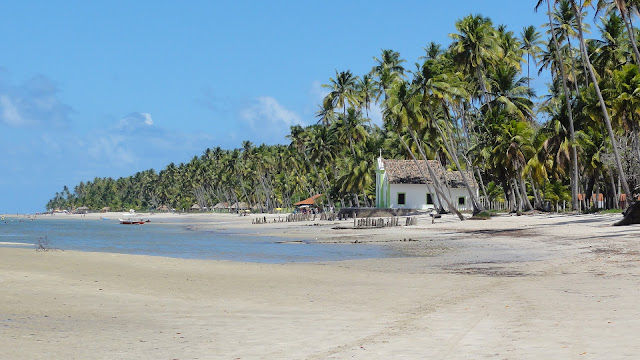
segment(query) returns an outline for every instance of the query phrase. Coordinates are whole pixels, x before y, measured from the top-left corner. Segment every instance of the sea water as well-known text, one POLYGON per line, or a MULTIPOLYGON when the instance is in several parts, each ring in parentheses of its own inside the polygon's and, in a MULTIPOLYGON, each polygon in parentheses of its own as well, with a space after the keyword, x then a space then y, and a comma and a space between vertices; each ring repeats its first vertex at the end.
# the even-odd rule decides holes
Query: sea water
POLYGON ((332 261, 356 259, 381 258, 403 256, 397 252, 384 246, 367 244, 323 244, 305 241, 291 243, 293 239, 289 238, 285 239, 254 234, 243 234, 226 231, 203 230, 193 225, 193 221, 186 222, 176 219, 139 225, 121 225, 117 220, 57 219, 53 217, 40 217, 35 220, 13 217, 0 222, 0 243, 17 243, 23 245, 0 245, 1 246, 25 246, 32 247, 40 239, 45 239, 53 249, 146 255, 196 259, 207 259, 270 263, 332 261))

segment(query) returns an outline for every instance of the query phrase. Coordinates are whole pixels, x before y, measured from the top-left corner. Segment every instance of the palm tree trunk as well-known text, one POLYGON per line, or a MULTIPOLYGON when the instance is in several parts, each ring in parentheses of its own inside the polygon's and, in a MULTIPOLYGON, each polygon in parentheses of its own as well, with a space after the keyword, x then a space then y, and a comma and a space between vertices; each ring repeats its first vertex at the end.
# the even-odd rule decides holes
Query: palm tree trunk
POLYGON ((522 193, 524 210, 529 211, 533 209, 533 207, 531 204, 527 195, 526 189, 526 185, 523 176, 524 174, 520 175, 518 175, 519 185, 520 183, 520 188, 522 193))
MULTIPOLYGON (((459 115, 463 122, 463 130, 465 141, 467 154, 470 149, 470 134, 468 122, 466 118, 466 113, 464 103, 460 103, 460 108, 459 115)), ((463 157, 467 165, 467 168, 472 169, 472 172, 475 172, 480 184, 484 199, 488 204, 489 200, 483 179, 479 170, 471 165, 471 161, 469 160, 467 156, 463 155, 463 157)))
MULTIPOLYGON (((449 153, 460 173, 473 205, 473 214, 476 214, 480 212, 485 210, 478 200, 475 193, 471 187, 465 173, 461 167, 455 151, 454 150, 454 145, 452 141, 452 136, 447 137, 439 125, 432 116, 432 122, 436 127, 449 153)), ((448 117, 448 113, 445 107, 444 111, 448 117)), ((431 112, 429 109, 429 114, 431 117, 431 112)))
POLYGON ((523 198, 519 188, 518 183, 515 178, 514 176, 511 180, 511 185, 512 191, 516 194, 517 198, 517 210, 522 212, 523 208, 523 198))
POLYGON ((530 82, 530 55, 528 51, 527 52, 527 82, 528 90, 531 91, 530 82))
MULTIPOLYGON (((434 188, 442 201, 442 198, 447 205, 449 211, 454 212, 458 216, 461 221, 464 220, 464 217, 451 202, 445 195, 442 189, 442 185, 430 165, 427 157, 420 143, 417 139, 412 129, 408 128, 408 131, 416 144, 418 144, 418 149, 421 156, 425 161, 426 166, 434 184, 434 188)), ((405 143, 405 145, 413 157, 413 154, 405 143)), ((419 170, 421 168, 418 166, 419 170)))
POLYGON ((311 164, 317 177, 320 182, 330 207, 334 207, 326 185, 324 181, 320 176, 316 166, 315 163, 311 162, 303 148, 302 152, 304 155, 305 159, 307 163, 311 164))
POLYGON ((578 190, 577 186, 578 172, 577 151, 575 145, 576 141, 575 136, 573 117, 571 101, 567 84, 566 74, 564 66, 564 62, 560 53, 558 40, 557 39, 551 15, 551 9, 550 0, 547 0, 548 10, 548 18, 553 41, 555 46, 555 51, 561 74, 563 88, 569 121, 569 127, 571 143, 572 170, 571 181, 572 205, 575 209, 578 205, 578 190))
POLYGON ((517 208, 516 199, 513 187, 511 183, 507 178, 503 182, 503 186, 505 194, 505 198, 509 198, 509 211, 511 212, 515 212, 517 208))
POLYGON ((580 48, 582 53, 582 57, 588 70, 598 98, 605 122, 613 149, 617 169, 619 173, 619 178, 626 196, 631 198, 632 194, 630 191, 622 165, 619 153, 617 148, 617 144, 606 105, 599 87, 595 73, 587 52, 582 29, 582 16, 581 11, 575 1, 576 0, 571 0, 572 4, 572 8, 578 22, 578 32, 580 43, 580 48))
POLYGON ((570 66, 571 66, 570 70, 574 80, 574 87, 577 95, 579 92, 579 86, 577 78, 575 71, 575 59, 573 55, 572 47, 569 36, 567 36, 568 49, 570 62, 571 62, 570 66))
POLYGON ((300 174, 295 166, 294 165, 293 169, 299 179, 303 180, 305 186, 306 186, 309 193, 309 196, 312 196, 316 194, 312 194, 312 190, 310 187, 306 178, 306 176, 303 178, 300 174))
POLYGON ((245 188, 244 183, 238 172, 236 170, 236 177, 237 177, 244 194, 246 200, 249 204, 249 197, 247 193, 245 188))
POLYGON ((534 195, 534 208, 540 210, 544 209, 543 208, 543 202, 537 188, 536 189, 535 183, 532 176, 530 172, 528 174, 529 180, 531 184, 534 195))
POLYGON ((619 201, 620 197, 619 193, 618 193, 614 178, 612 169, 609 169, 609 176, 612 190, 614 198, 614 204, 611 205, 615 207, 613 208, 617 208, 617 202, 619 201))
MULTIPOLYGON (((433 180, 433 188, 436 193, 436 197, 438 201, 438 205, 441 211, 443 210, 442 205, 445 202, 450 212, 453 208, 453 210, 460 220, 464 220, 464 216, 456 209, 446 197, 444 193, 440 187, 440 183, 433 180)), ((415 163, 421 176, 425 180, 425 184, 429 184, 428 179, 418 162, 406 141, 398 134, 398 138, 409 154, 415 163)), ((425 161, 427 165, 427 170, 432 179, 436 179, 435 174, 428 161, 425 156, 425 161)))
POLYGON ((485 201, 489 202, 489 199, 484 182, 480 172, 478 168, 475 168, 476 175, 480 182, 481 187, 485 201))

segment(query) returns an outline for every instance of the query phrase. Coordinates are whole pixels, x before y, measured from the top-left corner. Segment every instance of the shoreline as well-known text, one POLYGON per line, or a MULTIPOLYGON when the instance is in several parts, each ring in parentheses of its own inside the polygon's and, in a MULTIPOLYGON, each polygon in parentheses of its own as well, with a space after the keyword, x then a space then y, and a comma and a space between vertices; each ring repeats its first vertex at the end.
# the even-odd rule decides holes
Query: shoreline
POLYGON ((7 358, 128 358, 328 359, 449 358, 488 358, 527 359, 552 358, 634 358, 640 348, 634 335, 640 332, 640 285, 640 226, 610 227, 619 215, 541 216, 537 215, 462 222, 445 216, 434 224, 421 218, 415 227, 356 230, 331 230, 331 225, 300 226, 304 223, 251 224, 250 218, 222 216, 215 222, 191 221, 209 229, 257 229, 262 234, 306 235, 315 241, 350 242, 357 240, 383 243, 420 256, 410 257, 304 263, 272 264, 67 251, 40 251, 0 246, 0 330, 7 358))
MULTIPOLYGON (((451 214, 444 215, 433 223, 428 215, 424 214, 415 216, 418 220, 418 225, 381 228, 353 228, 353 220, 282 222, 273 221, 286 217, 287 214, 252 214, 245 216, 223 213, 140 213, 143 219, 151 219, 151 224, 129 226, 182 226, 192 230, 222 232, 233 235, 250 236, 262 236, 276 239, 275 243, 306 245, 310 243, 329 244, 369 244, 387 246, 406 252, 408 256, 422 256, 426 254, 419 248, 427 241, 436 239, 459 240, 468 237, 493 237, 497 240, 510 236, 521 238, 562 235, 572 237, 587 230, 592 237, 623 233, 627 230, 634 233, 640 226, 613 227, 612 225, 621 218, 621 214, 576 214, 540 213, 517 216, 513 214, 498 215, 488 220, 472 220, 468 218, 463 222, 451 214), (265 224, 251 224, 254 218, 265 218, 269 221, 265 224)), ((34 221, 42 219, 86 221, 100 221, 103 217, 115 222, 121 213, 111 213, 69 214, 38 216, 34 221)), ((17 217, 9 217, 8 222, 17 217)), ((28 246, 34 244, 22 243, 28 246)))

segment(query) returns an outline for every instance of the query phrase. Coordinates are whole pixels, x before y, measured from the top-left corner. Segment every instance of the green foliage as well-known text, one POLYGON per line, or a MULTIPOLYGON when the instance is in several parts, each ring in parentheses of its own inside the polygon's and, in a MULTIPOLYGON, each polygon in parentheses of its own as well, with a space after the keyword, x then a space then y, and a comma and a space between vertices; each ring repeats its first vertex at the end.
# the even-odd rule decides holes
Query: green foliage
POLYGON ((573 181, 580 181, 576 189, 588 193, 596 186, 603 192, 610 194, 620 193, 615 184, 625 171, 632 185, 640 187, 639 161, 640 151, 640 74, 631 39, 629 14, 638 11, 636 2, 627 2, 627 13, 623 13, 619 2, 598 1, 598 10, 607 10, 598 27, 600 37, 583 41, 578 35, 586 29, 575 1, 551 1, 550 23, 544 38, 533 26, 524 27, 519 38, 503 25, 495 26, 489 18, 471 14, 456 22, 451 44, 447 49, 431 41, 412 72, 404 67, 405 60, 395 50, 385 49, 373 61, 371 71, 358 77, 349 70, 337 71, 325 86, 329 91, 316 112, 318 124, 291 126, 287 145, 255 145, 246 140, 237 150, 207 149, 187 163, 169 164, 157 173, 152 169, 119 179, 98 178, 80 183, 71 190, 66 186, 47 203, 47 209, 74 209, 84 205, 96 211, 109 206, 112 210, 173 208, 188 209, 194 204, 210 209, 217 203, 245 202, 258 211, 292 207, 294 202, 322 192, 325 206, 371 206, 375 200, 375 168, 377 155, 397 159, 425 158, 439 160, 446 169, 472 171, 478 183, 486 184, 481 193, 490 202, 508 202, 512 210, 523 209, 528 201, 551 201, 554 205, 577 198, 569 189, 573 181), (530 63, 552 73, 548 91, 540 100, 530 89, 530 63), (624 152, 628 165, 624 169, 611 159, 615 137, 623 138, 630 149, 624 152), (383 121, 380 126, 371 124, 370 111, 377 106, 382 109, 383 121), (613 138, 605 126, 607 113, 611 114, 613 138), (595 82, 586 71, 590 62, 594 64, 595 82), (571 180, 572 169, 577 169, 581 179, 571 180), (563 90, 565 81, 568 87, 566 97, 563 90), (580 48, 588 50, 584 59, 580 48))

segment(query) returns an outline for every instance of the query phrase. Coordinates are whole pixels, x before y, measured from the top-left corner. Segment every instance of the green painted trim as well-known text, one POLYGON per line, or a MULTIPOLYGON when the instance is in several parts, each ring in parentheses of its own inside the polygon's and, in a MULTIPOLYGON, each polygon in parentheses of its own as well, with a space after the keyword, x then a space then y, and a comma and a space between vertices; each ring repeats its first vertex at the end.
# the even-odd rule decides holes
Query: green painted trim
POLYGON ((385 208, 389 208, 391 207, 390 194, 390 186, 387 182, 386 190, 387 188, 386 200, 385 208))

